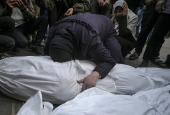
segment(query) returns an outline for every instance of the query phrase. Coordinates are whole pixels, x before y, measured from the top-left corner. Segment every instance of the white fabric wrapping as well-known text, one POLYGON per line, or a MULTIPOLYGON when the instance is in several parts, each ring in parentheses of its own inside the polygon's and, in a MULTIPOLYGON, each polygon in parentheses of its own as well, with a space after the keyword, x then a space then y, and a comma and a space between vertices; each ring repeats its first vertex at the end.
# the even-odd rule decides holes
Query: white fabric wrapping
POLYGON ((147 91, 142 91, 132 96, 126 95, 115 95, 102 90, 97 88, 92 88, 85 91, 80 94, 73 99, 56 108, 56 109, 52 111, 53 107, 50 103, 47 102, 43 103, 40 101, 38 101, 42 99, 41 92, 39 92, 34 96, 29 99, 23 106, 20 110, 17 115, 27 115, 28 112, 29 114, 30 115, 170 115, 170 93, 169 95, 170 85, 165 87, 151 90, 147 91), (44 108, 42 107, 44 104, 44 108))
MULTIPOLYGON (((80 93, 83 84, 78 84, 77 81, 85 77, 90 74, 93 69, 95 68, 95 64, 89 61, 73 61, 62 63, 53 62, 48 56, 37 57, 31 56, 26 57, 14 57, 5 59, 0 61, 0 91, 6 95, 17 99, 25 101, 26 100, 33 95, 38 91, 42 91, 43 99, 50 102, 56 104, 60 104, 72 99, 80 93)), ((104 79, 98 81, 96 87, 108 92, 122 94, 133 94, 139 91, 147 90, 155 88, 162 87, 170 83, 170 71, 167 69, 161 69, 153 68, 150 70, 149 68, 145 69, 137 69, 127 65, 117 64, 104 79), (159 75, 155 74, 153 73, 159 73, 159 75)))

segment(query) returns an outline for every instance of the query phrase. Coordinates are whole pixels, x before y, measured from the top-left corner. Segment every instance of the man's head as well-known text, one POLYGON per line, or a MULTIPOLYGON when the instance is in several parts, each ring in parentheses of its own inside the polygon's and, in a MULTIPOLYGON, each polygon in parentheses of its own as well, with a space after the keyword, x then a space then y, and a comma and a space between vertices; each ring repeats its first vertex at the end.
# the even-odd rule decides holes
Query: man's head
POLYGON ((76 32, 75 34, 74 30, 70 29, 63 29, 61 30, 57 33, 56 33, 54 38, 52 40, 49 45, 49 54, 51 58, 54 62, 64 62, 72 60, 78 59, 79 55, 79 39, 77 37, 76 32))

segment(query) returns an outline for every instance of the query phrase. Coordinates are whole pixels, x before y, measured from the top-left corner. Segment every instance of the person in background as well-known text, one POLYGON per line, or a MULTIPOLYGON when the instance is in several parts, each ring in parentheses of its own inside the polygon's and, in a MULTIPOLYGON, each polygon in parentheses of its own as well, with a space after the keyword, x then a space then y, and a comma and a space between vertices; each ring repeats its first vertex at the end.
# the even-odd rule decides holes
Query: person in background
POLYGON ((78 13, 83 13, 88 11, 90 7, 90 0, 47 0, 49 1, 45 0, 35 0, 35 3, 42 9, 47 9, 48 11, 48 15, 49 25, 50 27, 55 23, 60 20, 68 16, 78 13))
POLYGON ((168 32, 169 30, 170 32, 170 0, 147 0, 145 1, 149 3, 148 4, 152 3, 152 2, 156 3, 155 10, 156 8, 156 10, 159 14, 158 18, 154 27, 154 29, 151 37, 146 48, 143 56, 143 60, 141 64, 138 66, 143 67, 148 67, 149 62, 156 64, 158 66, 162 67, 162 63, 164 63, 160 60, 159 55, 159 53, 161 48, 163 43, 164 43, 164 38, 168 32), (156 56, 153 52, 155 52, 155 49, 158 53, 156 56))
POLYGON ((145 0, 125 0, 129 8, 129 9, 133 11, 133 13, 137 14, 137 13, 141 6, 142 8, 143 4, 143 1, 145 0))
POLYGON ((14 42, 13 38, 9 37, 10 35, 13 31, 15 27, 15 24, 13 19, 9 17, 1 17, 2 16, 2 12, 0 12, 0 56, 0 60, 11 56, 7 53, 5 53, 11 50, 12 50, 15 45, 15 40, 14 42))
MULTIPOLYGON (((129 56, 130 61, 131 60, 135 60, 139 58, 140 54, 141 54, 145 44, 147 40, 149 34, 154 27, 155 24, 158 18, 159 14, 156 12, 155 7, 156 4, 153 2, 149 3, 151 4, 146 3, 147 1, 144 3, 146 4, 146 8, 144 14, 143 13, 143 18, 141 24, 141 30, 137 39, 137 44, 135 50, 135 52, 129 56)), ((157 56, 159 55, 159 51, 157 50, 156 50, 153 52, 156 57, 157 54, 157 56)), ((159 47, 161 47, 160 45, 159 47)))
POLYGON ((111 13, 112 9, 112 5, 111 0, 91 0, 91 6, 89 11, 94 14, 101 14, 109 17, 111 13))
POLYGON ((15 22, 15 27, 14 31, 11 36, 15 41, 15 48, 24 48, 27 46, 28 42, 26 36, 38 30, 38 32, 36 38, 32 43, 33 44, 33 48, 32 50, 39 55, 41 55, 43 54, 43 50, 40 48, 40 44, 42 40, 44 37, 47 27, 48 23, 48 19, 47 18, 43 16, 36 18, 36 15, 33 7, 32 2, 31 0, 4 0, 3 3, 3 5, 1 5, 0 12, 3 12, 3 16, 11 16, 11 18, 13 18, 15 22))
POLYGON ((56 62, 64 62, 77 59, 88 59, 93 61, 97 64, 95 68, 90 75, 89 75, 83 79, 78 81, 78 83, 83 83, 83 86, 82 91, 92 87, 95 87, 96 83, 99 78, 104 78, 109 72, 116 64, 117 63, 124 63, 124 60, 121 53, 121 47, 119 43, 116 38, 116 31, 115 31, 113 22, 107 17, 102 15, 92 14, 88 12, 86 13, 78 13, 78 14, 67 17, 53 25, 50 30, 45 49, 45 54, 50 56, 53 61, 56 62))
POLYGON ((121 45, 121 49, 123 57, 125 58, 136 45, 136 42, 137 44, 135 37, 136 29, 137 19, 138 21, 137 15, 133 13, 129 8, 128 10, 128 7, 125 1, 123 0, 119 0, 114 4, 113 9, 113 15, 111 19, 111 20, 115 22, 115 28, 118 34, 118 37, 117 38, 119 42, 121 45))

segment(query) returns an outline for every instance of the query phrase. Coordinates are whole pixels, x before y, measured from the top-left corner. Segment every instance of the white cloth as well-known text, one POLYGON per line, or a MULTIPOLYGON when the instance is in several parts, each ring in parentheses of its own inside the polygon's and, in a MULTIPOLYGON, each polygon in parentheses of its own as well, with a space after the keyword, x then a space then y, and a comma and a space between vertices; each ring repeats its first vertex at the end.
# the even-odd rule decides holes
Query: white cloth
POLYGON ((43 104, 42 99, 41 92, 39 92, 34 96, 29 99, 23 106, 20 110, 17 115, 169 115, 170 113, 170 93, 169 95, 170 86, 166 86, 166 87, 145 91, 140 92, 132 96, 126 95, 115 95, 102 90, 97 88, 92 88, 87 90, 83 92, 77 96, 72 100, 69 101, 58 107, 54 110, 52 104, 45 102, 43 104))
MULTIPOLYGON (((78 84, 77 81, 85 77, 90 74, 95 67, 95 64, 89 61, 79 61, 79 60, 62 63, 53 62, 50 57, 46 56, 30 56, 26 57, 13 57, 4 59, 0 61, 0 91, 6 95, 21 100, 25 101, 26 100, 33 95, 38 91, 42 91, 43 99, 50 102, 56 104, 60 104, 72 99, 80 93, 83 84, 78 84)), ((117 64, 104 79, 98 80, 96 88, 97 87, 103 90, 111 93, 122 94, 133 94, 139 91, 147 90, 155 88, 162 87, 170 83, 170 73, 169 69, 159 69, 159 68, 154 71, 154 67, 150 72, 150 69, 148 68, 140 70, 130 66, 121 64, 117 64)))

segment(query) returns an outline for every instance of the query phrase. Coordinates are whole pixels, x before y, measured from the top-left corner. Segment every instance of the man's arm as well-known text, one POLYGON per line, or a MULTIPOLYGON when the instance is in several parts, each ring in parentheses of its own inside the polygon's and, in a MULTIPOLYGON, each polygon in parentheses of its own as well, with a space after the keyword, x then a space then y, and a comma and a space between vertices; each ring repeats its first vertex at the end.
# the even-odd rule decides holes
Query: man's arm
MULTIPOLYGON (((110 52, 103 44, 103 42, 102 42, 100 37, 98 35, 97 37, 93 37, 89 45, 87 55, 92 58, 95 63, 97 64, 95 68, 91 74, 83 79, 78 81, 78 83, 83 83, 82 91, 83 91, 89 88, 97 86, 96 85, 96 83, 99 78, 104 78, 116 64, 116 62, 110 54, 110 52)), ((112 38, 115 39, 117 38, 112 38)))

